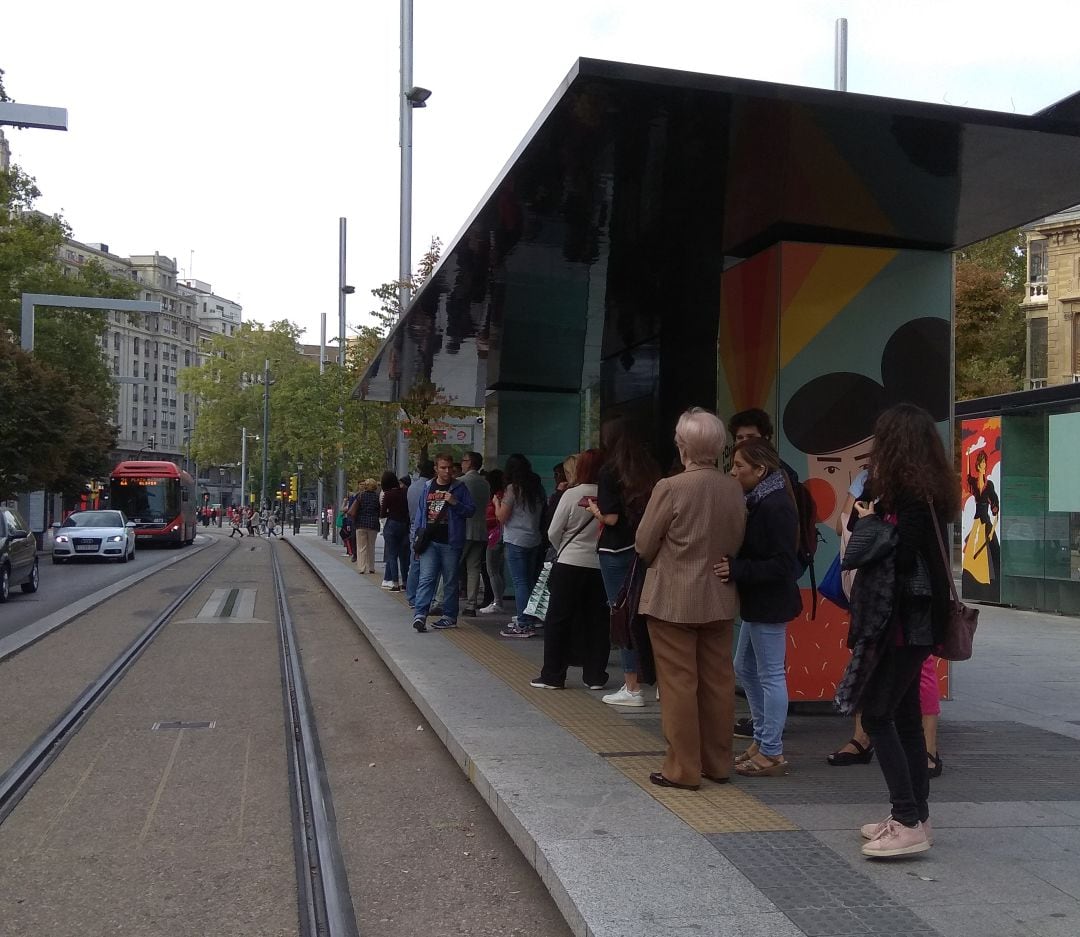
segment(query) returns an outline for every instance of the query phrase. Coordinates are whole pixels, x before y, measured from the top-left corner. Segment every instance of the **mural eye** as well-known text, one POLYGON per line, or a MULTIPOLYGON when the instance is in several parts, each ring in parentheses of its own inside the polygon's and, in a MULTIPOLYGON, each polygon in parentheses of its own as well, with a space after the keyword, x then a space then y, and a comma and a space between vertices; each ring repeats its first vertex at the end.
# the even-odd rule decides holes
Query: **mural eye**
POLYGON ((835 475, 839 471, 838 466, 830 465, 825 467, 826 474, 831 475, 835 475))

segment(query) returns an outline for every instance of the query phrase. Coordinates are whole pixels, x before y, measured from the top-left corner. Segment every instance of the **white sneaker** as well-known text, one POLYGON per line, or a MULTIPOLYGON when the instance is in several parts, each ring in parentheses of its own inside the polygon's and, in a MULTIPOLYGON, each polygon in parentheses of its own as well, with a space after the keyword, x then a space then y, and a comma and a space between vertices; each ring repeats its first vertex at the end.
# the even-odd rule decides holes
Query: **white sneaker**
MULTIPOLYGON (((860 830, 862 838, 869 840, 873 840, 883 832, 892 818, 891 815, 878 823, 869 823, 862 826, 860 830)), ((922 822, 922 827, 927 839, 928 843, 932 846, 934 842, 934 837, 931 822, 928 818, 927 820, 922 822)))
POLYGON ((491 604, 478 610, 478 614, 484 615, 485 614, 491 614, 501 612, 502 608, 501 604, 493 601, 491 604))
POLYGON ((395 583, 389 580, 383 580, 381 583, 381 589, 390 589, 394 587, 395 583))
POLYGON ((640 689, 637 691, 631 691, 624 685, 617 691, 602 697, 602 701, 607 704, 615 706, 636 707, 645 707, 645 702, 643 693, 640 689))
POLYGON ((890 816, 881 832, 862 847, 861 853, 868 858, 890 858, 915 854, 929 850, 931 846, 921 823, 917 823, 914 828, 909 828, 890 816))

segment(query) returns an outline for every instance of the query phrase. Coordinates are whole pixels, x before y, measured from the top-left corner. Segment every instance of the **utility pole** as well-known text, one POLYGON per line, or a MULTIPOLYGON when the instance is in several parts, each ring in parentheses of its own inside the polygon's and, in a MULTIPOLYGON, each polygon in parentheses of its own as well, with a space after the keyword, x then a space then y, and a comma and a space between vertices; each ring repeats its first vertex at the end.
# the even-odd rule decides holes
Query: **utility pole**
MULTIPOLYGON (((318 529, 322 533, 325 514, 325 497, 323 473, 321 458, 317 468, 318 475, 317 486, 318 529)), ((320 341, 319 372, 321 377, 325 372, 326 358, 326 334, 327 320, 326 313, 320 313, 320 341)))
POLYGON ((242 491, 241 506, 246 508, 248 500, 247 493, 247 440, 246 427, 242 427, 242 456, 241 473, 242 491))
POLYGON ((262 470, 260 510, 266 506, 268 466, 269 392, 270 381, 269 376, 269 359, 264 359, 264 365, 263 384, 264 388, 263 397, 263 421, 262 444, 262 470))
MULTIPOLYGON (((346 218, 342 217, 339 220, 339 242, 338 329, 339 346, 338 351, 338 363, 341 370, 341 380, 345 381, 346 347, 346 297, 348 292, 352 292, 352 288, 346 285, 346 218)), ((335 507, 341 504, 345 496, 344 439, 344 420, 343 405, 339 405, 338 422, 339 433, 335 507)))

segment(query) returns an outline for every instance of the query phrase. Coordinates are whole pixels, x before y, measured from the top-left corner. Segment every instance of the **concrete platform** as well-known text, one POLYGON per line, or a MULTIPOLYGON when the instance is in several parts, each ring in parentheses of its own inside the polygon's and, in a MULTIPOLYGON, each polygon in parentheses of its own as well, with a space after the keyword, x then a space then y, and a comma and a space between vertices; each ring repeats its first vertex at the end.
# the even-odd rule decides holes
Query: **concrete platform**
MULTIPOLYGON (((344 605, 538 873, 577 935, 750 935, 826 937, 867 933, 1019 937, 1080 934, 1080 686, 1080 623, 1076 619, 984 608, 974 660, 955 669, 955 702, 944 704, 939 746, 946 766, 931 795, 936 841, 933 851, 911 860, 874 864, 861 857, 857 826, 888 814, 886 788, 876 764, 836 770, 824 757, 849 737, 851 724, 839 717, 799 715, 788 720, 784 752, 795 768, 789 777, 703 786, 699 793, 657 789, 646 781, 663 748, 657 703, 638 710, 615 711, 586 689, 534 690, 527 681, 538 672, 543 642, 499 639, 497 622, 465 618, 457 631, 416 635, 403 596, 379 590, 380 576, 358 575, 337 546, 308 534, 290 540, 344 605)), ((620 682, 613 654, 611 687, 620 682)))

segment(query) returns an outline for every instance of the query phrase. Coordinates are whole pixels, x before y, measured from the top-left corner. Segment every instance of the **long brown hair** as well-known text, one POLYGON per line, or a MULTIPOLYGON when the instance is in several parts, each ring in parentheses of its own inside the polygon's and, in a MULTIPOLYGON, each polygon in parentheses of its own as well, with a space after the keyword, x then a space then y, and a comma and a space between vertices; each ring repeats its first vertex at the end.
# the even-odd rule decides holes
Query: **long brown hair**
POLYGON ((878 417, 874 427, 874 441, 870 463, 870 483, 873 494, 891 508, 905 495, 919 500, 932 499, 937 509, 948 517, 954 516, 959 508, 955 474, 932 416, 924 409, 911 403, 901 403, 887 409, 878 417))
POLYGON ((656 484, 663 476, 659 465, 636 429, 626 418, 617 421, 610 430, 607 468, 619 485, 622 501, 632 518, 640 518, 644 513, 647 503, 656 484))

